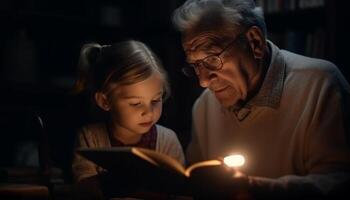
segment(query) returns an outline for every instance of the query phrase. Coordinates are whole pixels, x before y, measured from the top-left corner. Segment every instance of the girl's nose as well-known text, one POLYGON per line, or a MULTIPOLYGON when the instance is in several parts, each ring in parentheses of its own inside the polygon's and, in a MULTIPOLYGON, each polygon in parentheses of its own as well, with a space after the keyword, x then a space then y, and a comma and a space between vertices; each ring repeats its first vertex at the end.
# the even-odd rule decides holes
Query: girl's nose
POLYGON ((144 106, 144 109, 142 113, 142 116, 151 115, 152 117, 153 113, 153 106, 151 105, 147 105, 149 106, 144 106))

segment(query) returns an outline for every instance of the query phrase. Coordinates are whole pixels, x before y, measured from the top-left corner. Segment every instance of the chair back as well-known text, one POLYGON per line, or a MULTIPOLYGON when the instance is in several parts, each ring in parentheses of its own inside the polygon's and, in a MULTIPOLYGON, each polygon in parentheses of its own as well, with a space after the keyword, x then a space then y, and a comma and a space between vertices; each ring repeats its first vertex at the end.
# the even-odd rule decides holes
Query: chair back
MULTIPOLYGON (((26 108, 19 108, 0 108, 0 126, 2 129, 0 132, 1 137, 0 144, 0 155, 2 159, 0 159, 0 168, 6 171, 2 173, 7 173, 8 179, 12 176, 26 176, 29 171, 33 172, 37 172, 35 176, 40 183, 48 183, 49 179, 51 162, 50 161, 49 144, 48 137, 42 117, 34 109, 26 108)), ((23 178, 20 182, 26 182, 23 178)))

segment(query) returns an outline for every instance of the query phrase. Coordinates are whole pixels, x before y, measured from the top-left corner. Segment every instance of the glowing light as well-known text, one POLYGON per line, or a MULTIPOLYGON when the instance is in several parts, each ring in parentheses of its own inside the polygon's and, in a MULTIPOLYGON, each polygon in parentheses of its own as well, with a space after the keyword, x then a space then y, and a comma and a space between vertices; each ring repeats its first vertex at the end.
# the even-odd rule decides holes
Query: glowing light
POLYGON ((237 154, 235 155, 226 156, 224 159, 224 162, 227 166, 232 167, 240 167, 244 165, 245 161, 245 160, 244 156, 237 154))

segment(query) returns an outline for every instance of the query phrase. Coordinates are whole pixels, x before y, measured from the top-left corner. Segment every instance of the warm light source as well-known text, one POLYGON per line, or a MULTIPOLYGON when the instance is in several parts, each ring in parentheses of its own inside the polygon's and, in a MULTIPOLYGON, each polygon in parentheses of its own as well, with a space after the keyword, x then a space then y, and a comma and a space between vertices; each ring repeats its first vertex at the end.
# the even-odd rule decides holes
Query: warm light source
POLYGON ((224 162, 227 166, 232 167, 240 167, 244 165, 245 161, 245 160, 244 156, 243 156, 239 154, 234 154, 236 155, 232 155, 224 157, 224 162))

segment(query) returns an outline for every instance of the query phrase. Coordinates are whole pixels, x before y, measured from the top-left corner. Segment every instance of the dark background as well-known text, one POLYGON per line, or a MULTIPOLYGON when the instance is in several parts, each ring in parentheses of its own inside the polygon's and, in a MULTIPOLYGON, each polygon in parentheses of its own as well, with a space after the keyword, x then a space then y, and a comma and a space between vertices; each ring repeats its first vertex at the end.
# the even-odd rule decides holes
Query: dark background
MULTIPOLYGON (((28 121, 28 115, 35 112, 42 117, 48 134, 50 153, 54 166, 61 168, 69 179, 71 153, 77 128, 94 120, 88 102, 84 95, 76 95, 71 92, 76 76, 76 67, 81 46, 88 42, 97 42, 101 44, 108 44, 126 39, 134 39, 143 41, 160 57, 169 74, 172 91, 172 97, 165 103, 163 115, 159 123, 176 131, 183 146, 186 147, 190 136, 191 106, 201 90, 195 80, 188 79, 181 72, 181 67, 184 63, 184 57, 179 33, 174 30, 170 20, 172 11, 184 2, 181 0, 108 0, 104 1, 94 0, 1 0, 0 5, 0 84, 1 94, 0 103, 1 119, 3 127, 1 134, 1 148, 12 146, 25 138, 31 138, 32 127, 28 121), (14 119, 10 124, 7 120, 14 119)), ((316 57, 328 59, 337 65, 347 79, 350 79, 348 52, 349 37, 346 28, 349 16, 345 3, 347 1, 327 0, 324 6, 293 10, 285 9, 282 4, 276 9, 266 12, 266 18, 270 39, 281 47, 299 53, 316 57)), ((2 158, 2 165, 11 164, 11 155, 2 158)), ((267 10, 267 3, 272 1, 263 1, 267 10)), ((3 154, 8 154, 7 150, 2 150, 3 154)))

